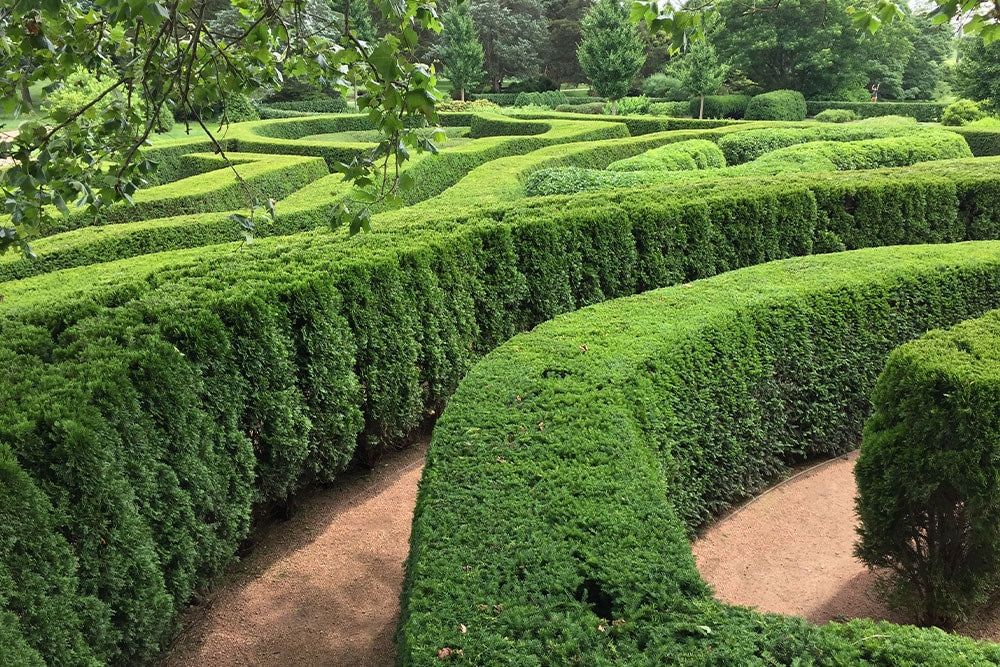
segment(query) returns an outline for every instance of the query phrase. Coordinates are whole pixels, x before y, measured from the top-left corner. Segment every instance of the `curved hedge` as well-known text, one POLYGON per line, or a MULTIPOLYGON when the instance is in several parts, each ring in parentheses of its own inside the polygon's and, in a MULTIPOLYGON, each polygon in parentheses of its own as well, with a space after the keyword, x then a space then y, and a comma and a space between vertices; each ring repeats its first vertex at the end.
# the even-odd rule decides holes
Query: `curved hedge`
POLYGON ((611 171, 640 171, 649 169, 667 171, 716 168, 725 167, 725 157, 715 142, 703 139, 682 141, 650 150, 640 155, 611 163, 606 168, 611 171))
POLYGON ((927 630, 862 620, 816 627, 795 619, 730 607, 714 600, 696 570, 686 536, 735 501, 759 491, 794 460, 852 450, 869 411, 868 394, 890 349, 932 327, 954 323, 1000 305, 1000 243, 879 249, 778 262, 604 304, 560 317, 506 343, 477 365, 462 382, 435 430, 417 502, 398 643, 402 665, 436 665, 438 650, 447 646, 472 664, 647 664, 988 665, 1000 660, 1000 647, 927 630))

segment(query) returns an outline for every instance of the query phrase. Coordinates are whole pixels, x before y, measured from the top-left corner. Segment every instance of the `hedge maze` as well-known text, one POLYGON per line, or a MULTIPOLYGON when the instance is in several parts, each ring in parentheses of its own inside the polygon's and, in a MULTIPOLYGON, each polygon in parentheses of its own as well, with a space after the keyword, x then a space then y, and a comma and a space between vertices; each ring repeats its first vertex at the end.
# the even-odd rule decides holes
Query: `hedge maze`
POLYGON ((334 481, 359 450, 402 440, 449 405, 437 424, 418 501, 398 640, 401 664, 437 664, 441 647, 469 664, 995 664, 1000 648, 933 631, 860 621, 822 626, 719 604, 699 577, 687 543, 690 533, 734 502, 758 491, 798 459, 852 450, 870 410, 869 394, 890 350, 910 339, 1000 307, 1000 210, 1000 134, 981 129, 954 134, 912 126, 611 118, 555 113, 512 117, 455 113, 442 117, 450 135, 439 156, 415 159, 405 208, 375 214, 372 233, 352 237, 327 225, 346 189, 329 167, 365 148, 366 119, 334 114, 231 125, 224 144, 253 188, 277 200, 275 220, 246 245, 232 219, 247 200, 205 141, 181 140, 155 145, 156 180, 137 194, 135 207, 111 207, 99 221, 70 216, 34 246, 41 259, 0 258, 0 664, 140 664, 155 659, 176 630, 177 613, 233 559, 258 503, 281 502, 309 483, 334 481), (646 175, 641 186, 539 197, 528 195, 540 172, 646 175), (761 171, 745 167, 780 151, 836 168, 761 171))

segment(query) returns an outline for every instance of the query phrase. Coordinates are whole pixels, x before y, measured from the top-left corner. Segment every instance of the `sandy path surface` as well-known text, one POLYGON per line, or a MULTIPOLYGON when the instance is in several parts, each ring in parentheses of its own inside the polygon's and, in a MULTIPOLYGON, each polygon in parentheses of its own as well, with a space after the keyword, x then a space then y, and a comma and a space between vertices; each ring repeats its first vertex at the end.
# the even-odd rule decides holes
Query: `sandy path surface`
POLYGON ((412 516, 427 443, 420 443, 382 460, 373 471, 350 473, 340 485, 303 500, 292 519, 266 527, 249 555, 217 586, 213 597, 185 615, 185 628, 162 665, 166 667, 288 666, 311 667, 381 666, 394 664, 393 642, 412 516))
MULTIPOLYGON (((853 506, 856 489, 853 473, 856 452, 804 472, 762 494, 708 528, 692 546, 698 566, 704 579, 714 587, 718 598, 730 603, 755 607, 762 611, 804 616, 809 621, 819 623, 856 617, 868 617, 906 623, 912 622, 912 618, 903 613, 887 609, 874 594, 874 576, 853 555, 856 519, 853 506)), ((958 632, 978 638, 1000 640, 1000 617, 993 608, 958 632)))

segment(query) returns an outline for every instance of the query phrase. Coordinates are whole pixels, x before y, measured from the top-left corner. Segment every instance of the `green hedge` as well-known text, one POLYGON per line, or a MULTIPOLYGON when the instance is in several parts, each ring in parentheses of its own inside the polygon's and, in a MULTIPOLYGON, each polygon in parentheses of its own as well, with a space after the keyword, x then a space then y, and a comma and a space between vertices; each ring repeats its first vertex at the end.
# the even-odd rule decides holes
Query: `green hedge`
POLYGON ((797 121, 805 119, 806 115, 806 102, 802 94, 797 91, 787 90, 777 90, 752 97, 748 104, 744 117, 749 120, 774 120, 797 121))
POLYGON ((349 110, 347 100, 341 96, 316 99, 266 103, 266 106, 274 109, 312 113, 343 113, 349 110))
POLYGON ((895 115, 912 117, 921 122, 934 122, 939 121, 946 105, 941 103, 925 102, 847 102, 807 101, 808 116, 815 116, 825 110, 830 109, 844 109, 853 111, 860 118, 866 118, 889 115, 895 115))
MULTIPOLYGON (((719 119, 743 119, 751 98, 745 95, 707 95, 704 99, 703 117, 719 119)), ((689 102, 688 111, 692 117, 698 118, 701 105, 701 98, 696 97, 689 102)))
POLYGON ((755 129, 732 133, 719 138, 718 142, 729 165, 737 165, 755 160, 765 154, 784 147, 815 141, 853 141, 898 136, 918 135, 922 130, 909 126, 892 126, 851 125, 847 126, 817 126, 801 128, 777 128, 755 129))
POLYGON ((717 144, 708 139, 682 141, 670 144, 648 151, 640 155, 611 163, 606 168, 610 171, 638 171, 649 170, 672 171, 715 168, 725 167, 725 158, 717 144))
POLYGON ((545 91, 541 92, 523 92, 518 94, 514 102, 514 107, 530 106, 534 105, 541 106, 546 106, 552 109, 560 105, 569 104, 567 96, 559 91, 545 91))
POLYGON ((13 635, 50 663, 79 663, 78 655, 121 665, 147 661, 172 634, 174 611, 227 562, 246 533, 252 502, 280 498, 311 479, 331 479, 350 458, 358 440, 401 437, 443 404, 474 361, 513 334, 580 305, 806 251, 829 232, 862 244, 963 239, 975 219, 976 233, 996 233, 997 178, 979 165, 925 174, 823 179, 768 186, 743 183, 669 193, 656 190, 548 201, 485 214, 401 221, 353 239, 316 234, 260 240, 247 252, 235 252, 232 244, 151 255, 4 283, 0 315, 0 439, 12 449, 27 486, 0 487, 0 507, 20 507, 38 493, 49 500, 2 532, 25 537, 0 548, 16 551, 27 572, 33 554, 45 553, 49 563, 36 580, 0 578, 0 612, 21 619, 13 635))
POLYGON ((919 612, 925 621, 947 627, 986 601, 1000 582, 1000 528, 997 511, 1000 502, 1000 372, 1000 312, 995 311, 980 319, 969 321, 947 331, 936 331, 893 351, 877 383, 873 397, 874 415, 866 426, 855 474, 858 481, 858 510, 862 523, 858 555, 873 566, 892 568, 896 598, 919 612), (913 544, 927 547, 915 553, 913 544))
POLYGON ((974 155, 978 157, 1000 155, 1000 128, 955 127, 951 127, 949 131, 955 132, 963 136, 970 147, 974 155))
POLYGON ((867 394, 892 347, 933 327, 956 322, 1000 304, 1000 243, 940 247, 890 248, 776 263, 601 305, 562 317, 512 340, 483 360, 466 376, 435 429, 416 507, 398 640, 401 665, 435 665, 440 647, 460 650, 469 664, 653 664, 988 665, 1000 660, 1000 646, 926 630, 862 620, 816 628, 800 620, 722 605, 700 579, 688 542, 689 532, 737 501, 761 490, 797 460, 843 453, 854 447, 870 408, 867 394))
POLYGON ((857 115, 852 110, 846 109, 827 109, 815 115, 815 119, 820 122, 843 123, 849 122, 857 120, 857 115))
MULTIPOLYGON (((689 142, 662 147, 650 152, 663 154, 684 171, 672 170, 647 154, 609 165, 609 170, 583 169, 574 167, 541 169, 531 174, 524 185, 527 196, 570 194, 596 190, 604 190, 667 182, 677 184, 708 180, 810 172, 852 171, 907 166, 917 163, 973 157, 965 140, 957 134, 941 131, 927 131, 917 136, 893 137, 852 142, 813 142, 786 147, 767 153, 756 160, 729 168, 700 168, 690 155, 685 162, 678 147, 689 142)), ((718 154, 721 163, 721 150, 713 146, 718 154)))

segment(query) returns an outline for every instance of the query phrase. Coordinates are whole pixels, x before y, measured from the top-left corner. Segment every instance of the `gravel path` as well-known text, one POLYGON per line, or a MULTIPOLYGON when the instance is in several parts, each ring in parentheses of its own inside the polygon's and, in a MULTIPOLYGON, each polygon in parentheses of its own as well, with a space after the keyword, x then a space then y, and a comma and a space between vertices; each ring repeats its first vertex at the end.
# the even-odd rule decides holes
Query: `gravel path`
MULTIPOLYGON (((907 614, 887 609, 874 594, 874 576, 852 555, 857 521, 854 511, 855 484, 853 470, 856 452, 810 469, 773 488, 742 506, 707 529, 692 546, 702 577, 714 587, 718 598, 730 603, 756 607, 762 611, 802 616, 812 622, 819 623, 856 617, 867 617, 905 623, 914 621, 907 614)), ((994 607, 958 631, 976 638, 1000 640, 1000 616, 994 607)))
POLYGON ((341 484, 303 500, 292 519, 266 527, 252 551, 216 589, 213 599, 187 613, 184 629, 164 663, 165 667, 238 667, 261 666, 334 667, 392 665, 395 657, 393 642, 412 516, 427 443, 421 443, 384 459, 373 471, 348 475, 341 484))

